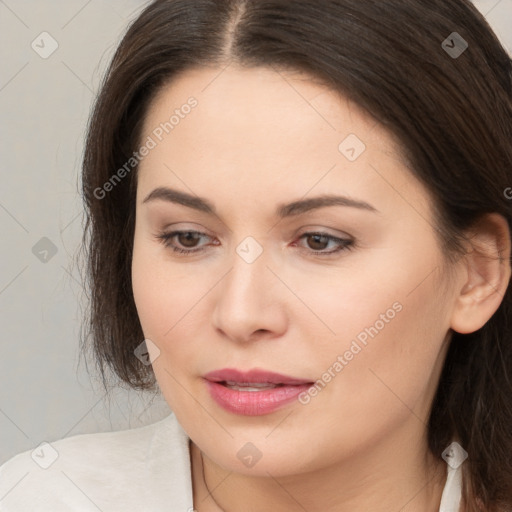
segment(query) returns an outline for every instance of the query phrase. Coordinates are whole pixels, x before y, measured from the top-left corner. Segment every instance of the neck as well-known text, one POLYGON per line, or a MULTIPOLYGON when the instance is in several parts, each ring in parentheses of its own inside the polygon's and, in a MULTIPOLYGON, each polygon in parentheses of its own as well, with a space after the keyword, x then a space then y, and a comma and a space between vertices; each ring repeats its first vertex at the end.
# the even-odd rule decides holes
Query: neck
POLYGON ((446 477, 446 462, 434 459, 424 443, 405 442, 403 436, 400 443, 381 443, 354 457, 316 471, 279 477, 245 475, 226 470, 200 452, 197 446, 191 442, 191 455, 194 504, 196 512, 231 512, 242 510, 249 512, 260 512, 269 510, 270 503, 273 512, 360 512, 370 510, 377 512, 393 510, 421 512, 438 512, 446 477))

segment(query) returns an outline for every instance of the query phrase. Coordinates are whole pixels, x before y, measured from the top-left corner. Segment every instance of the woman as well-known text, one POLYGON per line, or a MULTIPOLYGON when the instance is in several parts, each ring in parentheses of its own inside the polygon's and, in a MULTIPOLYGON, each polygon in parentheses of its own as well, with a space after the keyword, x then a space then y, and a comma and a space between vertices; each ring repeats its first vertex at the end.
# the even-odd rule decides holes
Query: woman
POLYGON ((168 418, 147 427, 120 432, 84 435, 46 444, 10 460, 0 470, 1 510, 296 511, 506 511, 512 508, 512 347, 510 343, 510 245, 512 162, 512 61, 482 17, 467 0, 312 1, 158 0, 147 7, 129 29, 113 59, 91 117, 83 165, 83 190, 88 219, 85 240, 92 297, 89 331, 105 384, 109 368, 124 382, 137 389, 160 389, 172 411, 168 418))

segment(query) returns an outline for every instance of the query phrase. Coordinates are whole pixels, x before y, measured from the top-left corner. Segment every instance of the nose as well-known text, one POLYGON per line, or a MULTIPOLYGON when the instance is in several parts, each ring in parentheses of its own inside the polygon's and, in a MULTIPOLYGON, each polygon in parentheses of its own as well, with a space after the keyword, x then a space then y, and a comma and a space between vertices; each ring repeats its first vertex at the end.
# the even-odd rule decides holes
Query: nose
POLYGON ((250 264, 237 254, 234 253, 232 266, 230 270, 216 287, 215 307, 213 313, 213 326, 226 337, 237 342, 245 342, 278 337, 286 331, 288 321, 286 303, 286 290, 267 265, 268 261, 264 253, 250 264))

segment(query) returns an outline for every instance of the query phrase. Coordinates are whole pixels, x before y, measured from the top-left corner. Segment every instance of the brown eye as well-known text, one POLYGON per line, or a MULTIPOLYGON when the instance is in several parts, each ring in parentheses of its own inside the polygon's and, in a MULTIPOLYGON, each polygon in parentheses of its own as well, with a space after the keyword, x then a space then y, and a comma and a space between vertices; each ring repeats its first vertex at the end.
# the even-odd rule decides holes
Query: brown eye
POLYGON ((355 241, 351 239, 344 239, 336 237, 327 233, 317 232, 318 233, 312 232, 308 233, 304 233, 299 239, 305 241, 300 245, 304 249, 308 249, 311 254, 322 256, 326 256, 333 255, 342 251, 351 249, 354 247, 355 241))
MULTIPOLYGON (((200 244, 201 238, 206 240, 212 237, 204 233, 193 231, 174 231, 169 233, 164 232, 154 235, 166 247, 170 248, 173 252, 185 255, 188 254, 197 253, 206 249, 205 244, 200 244)), ((212 245, 218 245, 217 241, 213 241, 212 245)))
POLYGON ((192 248, 196 246, 201 237, 201 235, 195 232, 183 232, 176 235, 177 240, 182 247, 192 248))
POLYGON ((324 235, 316 234, 308 235, 306 239, 310 248, 316 251, 321 251, 327 248, 330 238, 324 235))

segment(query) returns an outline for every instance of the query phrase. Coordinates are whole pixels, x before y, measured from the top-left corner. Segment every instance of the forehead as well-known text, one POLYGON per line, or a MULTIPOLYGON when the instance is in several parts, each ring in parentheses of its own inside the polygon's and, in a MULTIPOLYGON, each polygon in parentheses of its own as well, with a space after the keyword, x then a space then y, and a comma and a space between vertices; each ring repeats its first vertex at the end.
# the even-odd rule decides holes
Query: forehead
MULTIPOLYGON (((145 132, 166 120, 173 111, 186 103, 189 97, 197 98, 198 108, 194 109, 194 114, 209 131, 215 126, 217 132, 223 131, 223 135, 228 131, 235 133, 241 130, 261 136, 279 128, 289 128, 280 135, 282 139, 309 129, 310 138, 331 132, 335 133, 349 124, 362 132, 375 125, 375 121, 343 96, 322 84, 317 78, 295 70, 280 70, 264 67, 242 68, 231 65, 225 68, 194 68, 184 71, 160 89, 146 112, 145 132)), ((173 135, 180 131, 181 127, 176 126, 173 135)))
MULTIPOLYGON (((185 186, 203 196, 215 192, 221 201, 233 199, 233 194, 264 197, 272 201, 272 191, 269 186, 276 187, 276 194, 282 194, 281 184, 293 198, 301 197, 314 187, 320 194, 335 188, 339 192, 365 191, 368 196, 382 194, 382 187, 390 188, 379 175, 385 174, 388 182, 393 182, 395 188, 407 187, 410 194, 412 177, 405 167, 398 145, 393 137, 355 104, 310 76, 293 71, 279 71, 269 68, 240 68, 229 66, 225 68, 193 68, 182 73, 162 88, 150 104, 145 117, 142 140, 149 136, 156 139, 155 131, 161 138, 139 166, 139 186, 146 194, 152 185, 163 184, 185 186), (349 160, 340 148, 347 139, 362 153, 356 160, 349 160), (191 97, 196 102, 193 108, 185 108, 191 97)), ((388 201, 396 201, 396 192, 390 196, 387 190, 388 201)))

